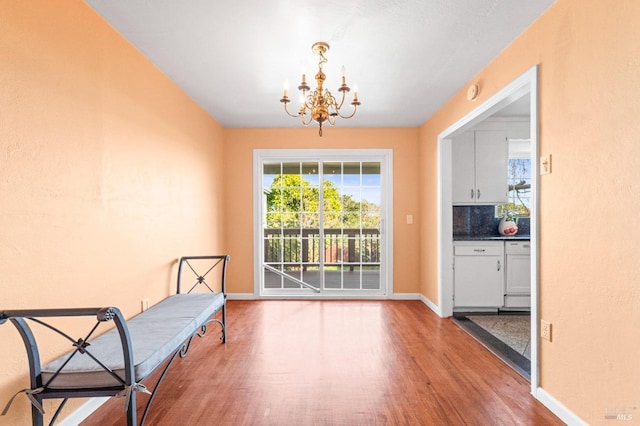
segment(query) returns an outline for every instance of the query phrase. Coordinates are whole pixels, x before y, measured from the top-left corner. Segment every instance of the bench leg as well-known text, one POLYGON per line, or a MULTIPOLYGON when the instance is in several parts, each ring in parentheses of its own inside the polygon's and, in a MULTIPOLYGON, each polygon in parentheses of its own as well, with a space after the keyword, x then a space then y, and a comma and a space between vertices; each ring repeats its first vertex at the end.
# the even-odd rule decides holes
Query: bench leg
POLYGON ((222 342, 225 343, 226 343, 227 332, 226 321, 226 302, 222 307, 222 342))
MULTIPOLYGON (((43 426, 44 422, 43 416, 41 412, 32 404, 31 406, 32 414, 32 425, 35 426, 43 426)), ((40 405, 42 406, 43 400, 36 395, 34 395, 34 396, 40 405)))
POLYGON ((136 426, 137 424, 136 400, 136 391, 132 391, 130 396, 128 405, 127 410, 127 426, 136 426))

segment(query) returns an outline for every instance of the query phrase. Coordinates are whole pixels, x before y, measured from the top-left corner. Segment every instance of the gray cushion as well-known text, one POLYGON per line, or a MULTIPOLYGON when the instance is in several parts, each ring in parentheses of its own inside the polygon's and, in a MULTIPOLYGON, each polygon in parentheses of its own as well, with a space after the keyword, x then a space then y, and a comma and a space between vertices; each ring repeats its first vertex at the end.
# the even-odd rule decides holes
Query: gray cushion
MULTIPOLYGON (((224 297, 222 293, 201 293, 196 294, 180 294, 171 296, 138 315, 127 321, 132 344, 136 383, 141 380, 156 369, 160 364, 170 356, 208 319, 224 305, 224 297)), ((55 389, 88 388, 95 388, 121 385, 121 384, 86 354, 77 353, 48 386, 55 389)), ((115 372, 119 376, 124 379, 124 359, 118 331, 114 328, 90 342, 87 350, 115 372)), ((45 386, 67 358, 68 354, 44 366, 42 370, 42 379, 45 386)))

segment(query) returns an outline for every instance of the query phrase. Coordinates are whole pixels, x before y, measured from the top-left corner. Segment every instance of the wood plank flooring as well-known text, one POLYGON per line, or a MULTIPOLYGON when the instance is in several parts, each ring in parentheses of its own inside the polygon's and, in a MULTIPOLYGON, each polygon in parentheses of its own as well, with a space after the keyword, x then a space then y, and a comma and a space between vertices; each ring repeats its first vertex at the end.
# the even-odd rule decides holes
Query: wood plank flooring
MULTIPOLYGON (((204 338, 195 340, 187 358, 174 362, 151 408, 146 425, 529 425, 559 425, 564 424, 530 395, 530 384, 448 319, 440 319, 420 301, 241 301, 228 301, 228 339, 226 345, 219 342, 217 328, 213 325, 204 338)), ((126 424, 122 398, 112 398, 82 424, 103 426, 126 424)), ((146 402, 147 396, 139 394, 139 403, 146 402)))

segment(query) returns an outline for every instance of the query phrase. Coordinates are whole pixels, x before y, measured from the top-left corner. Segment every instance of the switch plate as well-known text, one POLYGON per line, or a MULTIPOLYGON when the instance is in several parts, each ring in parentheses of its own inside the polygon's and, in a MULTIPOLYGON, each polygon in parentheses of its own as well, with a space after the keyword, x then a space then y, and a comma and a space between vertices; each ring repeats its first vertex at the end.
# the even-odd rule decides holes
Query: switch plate
POLYGON ((141 309, 143 312, 149 309, 149 300, 147 299, 143 299, 141 302, 141 309))
POLYGON ((413 215, 407 215, 406 218, 406 223, 409 224, 413 224, 413 215))
POLYGON ((552 340, 552 325, 549 321, 541 320, 540 334, 543 339, 550 341, 552 340))
POLYGON ((543 156, 540 157, 540 175, 550 174, 552 172, 551 161, 551 154, 543 156))

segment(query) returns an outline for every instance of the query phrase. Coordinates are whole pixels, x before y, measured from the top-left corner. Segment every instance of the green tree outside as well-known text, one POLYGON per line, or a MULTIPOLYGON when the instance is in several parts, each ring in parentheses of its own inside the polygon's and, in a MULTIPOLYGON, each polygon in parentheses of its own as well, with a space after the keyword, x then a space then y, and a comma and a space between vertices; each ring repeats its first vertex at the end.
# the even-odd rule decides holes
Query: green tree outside
POLYGON ((509 202, 504 204, 498 205, 496 209, 496 215, 499 217, 507 213, 512 214, 518 217, 530 217, 530 211, 531 183, 530 159, 509 159, 509 202))
MULTIPOLYGON (((274 179, 270 188, 266 193, 266 223, 268 229, 281 228, 294 229, 298 228, 309 229, 319 228, 319 188, 313 186, 300 175, 288 174, 279 174, 274 179)), ((324 227, 328 229, 353 228, 379 228, 380 222, 380 206, 365 200, 358 202, 349 195, 340 195, 338 190, 331 181, 324 180, 323 185, 323 199, 324 227)))
MULTIPOLYGON (((271 261, 318 263, 321 244, 319 233, 312 231, 304 236, 304 230, 319 229, 320 221, 319 188, 305 180, 302 174, 279 174, 274 177, 270 188, 265 191, 266 201, 266 231, 271 230, 276 231, 267 233, 265 245, 265 258, 271 261)), ((352 195, 342 194, 331 181, 326 180, 322 182, 323 198, 323 222, 325 230, 357 230, 346 232, 327 232, 323 245, 327 259, 343 260, 352 262, 362 258, 370 263, 379 260, 378 237, 365 237, 360 235, 359 229, 366 228, 380 229, 380 206, 366 200, 356 201, 352 195), (346 248, 355 247, 354 254, 346 248)))

